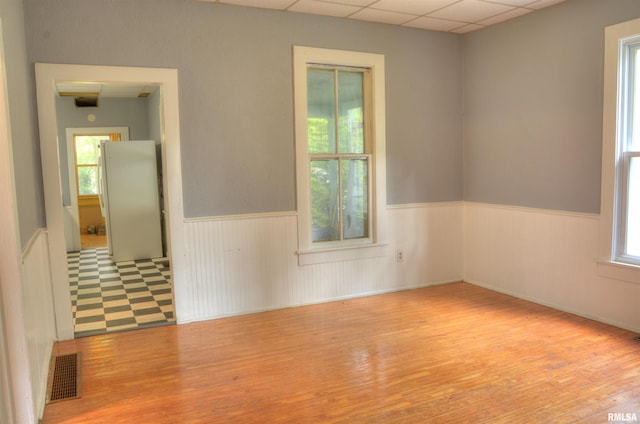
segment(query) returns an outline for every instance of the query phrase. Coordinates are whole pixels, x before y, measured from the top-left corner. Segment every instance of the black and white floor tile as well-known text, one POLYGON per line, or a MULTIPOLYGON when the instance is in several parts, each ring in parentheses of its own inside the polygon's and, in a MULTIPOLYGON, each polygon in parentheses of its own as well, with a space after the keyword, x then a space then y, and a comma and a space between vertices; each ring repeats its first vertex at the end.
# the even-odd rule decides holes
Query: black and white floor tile
POLYGON ((110 332, 174 323, 175 321, 169 265, 166 258, 150 259, 113 263, 110 259, 107 248, 96 248, 68 254, 68 262, 75 336, 80 337, 110 332))

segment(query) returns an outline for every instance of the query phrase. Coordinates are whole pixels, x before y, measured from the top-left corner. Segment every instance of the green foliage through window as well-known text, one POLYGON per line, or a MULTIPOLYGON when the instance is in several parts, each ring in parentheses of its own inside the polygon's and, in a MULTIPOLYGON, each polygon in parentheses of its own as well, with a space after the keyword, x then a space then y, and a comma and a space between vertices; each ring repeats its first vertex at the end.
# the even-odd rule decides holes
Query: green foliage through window
POLYGON ((108 140, 110 135, 81 135, 75 136, 75 151, 77 175, 78 194, 82 196, 98 194, 98 171, 97 171, 99 160, 99 144, 101 140, 108 140))
POLYGON ((319 68, 309 68, 307 78, 307 120, 308 150, 310 157, 312 241, 317 242, 364 238, 369 236, 368 210, 369 206, 369 176, 370 158, 366 151, 364 116, 364 75, 362 71, 353 71, 319 68))

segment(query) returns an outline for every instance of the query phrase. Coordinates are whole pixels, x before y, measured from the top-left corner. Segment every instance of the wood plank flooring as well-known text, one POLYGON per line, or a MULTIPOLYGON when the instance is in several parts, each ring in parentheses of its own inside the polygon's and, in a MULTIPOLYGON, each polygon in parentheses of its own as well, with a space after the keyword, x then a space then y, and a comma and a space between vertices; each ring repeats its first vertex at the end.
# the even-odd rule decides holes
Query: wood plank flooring
POLYGON ((106 235, 86 234, 81 234, 81 249, 88 249, 106 247, 108 246, 107 239, 106 235))
POLYGON ((463 283, 453 284, 204 322, 89 337, 55 344, 54 353, 82 352, 82 398, 46 405, 43 423, 261 423, 285 422, 300 423, 608 423, 609 413, 636 414, 640 421, 640 342, 634 339, 636 334, 463 283))

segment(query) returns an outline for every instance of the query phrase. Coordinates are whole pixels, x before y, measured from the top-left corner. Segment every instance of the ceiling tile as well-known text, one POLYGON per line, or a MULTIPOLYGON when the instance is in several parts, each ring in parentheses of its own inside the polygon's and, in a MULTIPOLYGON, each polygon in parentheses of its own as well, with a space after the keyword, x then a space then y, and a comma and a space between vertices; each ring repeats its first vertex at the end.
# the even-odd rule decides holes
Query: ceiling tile
POLYGON ((452 31, 453 29, 461 27, 467 25, 466 23, 427 17, 420 17, 403 25, 403 26, 430 30, 441 31, 452 31))
POLYGON ((128 85, 124 84, 120 85, 108 84, 104 84, 100 93, 100 97, 128 98, 137 97, 141 92, 144 87, 135 85, 128 85))
POLYGON ((534 11, 558 4, 567 0, 194 0, 216 3, 271 9, 284 10, 292 12, 341 17, 429 30, 443 31, 461 34, 512 19, 534 11))
POLYGON ((534 10, 523 8, 517 8, 502 14, 494 16, 476 23, 487 26, 495 24, 521 16, 529 13, 534 10))
POLYGON ((506 12, 513 9, 513 7, 494 3, 490 3, 479 0, 463 0, 459 2, 435 12, 428 16, 444 19, 467 22, 471 23, 488 18, 492 16, 506 12))
POLYGON ((254 7, 272 9, 278 9, 283 10, 295 3, 295 0, 219 0, 220 3, 242 6, 254 7))
MULTIPOLYGON (((334 0, 336 1, 329 0, 325 0, 328 2, 349 5, 362 7, 369 6, 376 2, 376 0, 334 0)), ((319 0, 322 1, 326 1, 324 0, 319 0)), ((532 1, 536 1, 534 0, 529 0, 532 1)))
POLYGON ((455 3, 460 0, 404 0, 400 1, 396 0, 379 0, 370 6, 376 9, 398 12, 417 15, 423 15, 437 10, 455 3))
POLYGON ((102 87, 100 84, 86 83, 56 83, 56 88, 59 93, 99 93, 102 87))
POLYGON ((527 5, 528 8, 536 9, 540 9, 560 3, 564 1, 565 0, 538 0, 540 1, 535 1, 527 5))
POLYGON ((147 86, 131 84, 115 84, 81 83, 75 82, 73 83, 56 83, 57 92, 61 95, 71 95, 96 94, 103 98, 107 97, 122 98, 133 98, 140 97, 141 94, 145 95, 149 95, 155 91, 159 87, 152 85, 147 86))
POLYGON ((522 7, 526 6, 538 0, 492 0, 493 3, 497 3, 507 5, 513 6, 522 7))
POLYGON ((484 28, 484 26, 482 25, 473 24, 469 24, 463 27, 450 31, 454 33, 462 34, 473 31, 479 29, 484 28))
POLYGON ((360 7, 326 2, 314 0, 300 0, 286 10, 290 10, 288 11, 339 17, 346 17, 356 12, 361 9, 360 7))
POLYGON ((369 21, 400 25, 418 17, 417 15, 413 15, 395 12, 378 10, 370 8, 366 8, 350 16, 350 18, 369 21))

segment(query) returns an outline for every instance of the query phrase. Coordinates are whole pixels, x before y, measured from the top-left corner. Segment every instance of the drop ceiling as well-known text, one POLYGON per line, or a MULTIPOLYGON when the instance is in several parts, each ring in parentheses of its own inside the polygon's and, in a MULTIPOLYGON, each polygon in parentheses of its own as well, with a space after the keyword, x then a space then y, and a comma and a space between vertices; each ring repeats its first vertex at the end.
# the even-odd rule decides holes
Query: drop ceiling
POLYGON ((505 21, 560 3, 565 0, 199 0, 208 2, 279 10, 376 22, 421 29, 457 33, 466 33, 505 21))
POLYGON ((147 97, 157 89, 157 86, 150 85, 130 84, 98 83, 81 82, 60 82, 55 84, 59 96, 80 97, 125 98, 147 97))
MULTIPOLYGON (((379 0, 196 0, 207 2, 308 14, 337 17, 397 25, 405 27, 448 32, 462 34, 502 22, 560 3, 566 0, 379 0)), ((58 94, 62 96, 84 96, 124 98, 147 97, 158 87, 129 84, 112 84, 68 82, 56 84, 58 94)))

